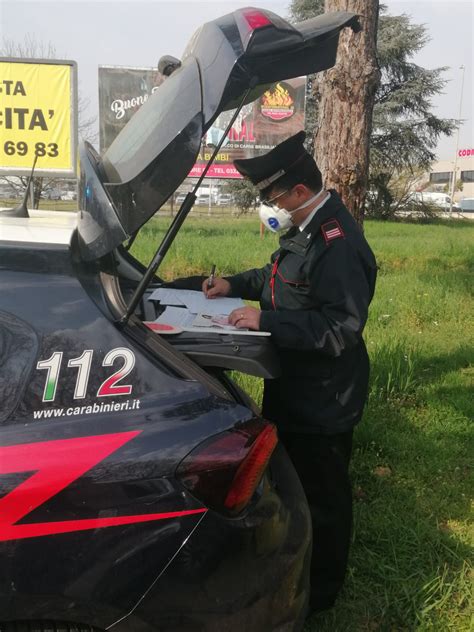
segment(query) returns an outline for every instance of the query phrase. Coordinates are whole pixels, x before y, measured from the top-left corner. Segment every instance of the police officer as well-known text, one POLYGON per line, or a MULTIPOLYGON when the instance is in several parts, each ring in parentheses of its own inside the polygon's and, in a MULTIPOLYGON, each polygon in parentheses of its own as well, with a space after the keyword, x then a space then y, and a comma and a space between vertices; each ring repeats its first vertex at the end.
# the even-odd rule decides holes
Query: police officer
POLYGON ((369 360, 362 336, 375 286, 376 266, 374 255, 357 224, 335 191, 323 189, 321 174, 313 158, 304 148, 305 133, 301 131, 283 142, 265 155, 250 159, 235 160, 236 169, 258 188, 262 202, 260 218, 272 231, 285 231, 268 265, 226 278, 215 278, 210 289, 206 280, 201 286, 207 297, 236 296, 260 302, 260 309, 249 306, 231 312, 230 322, 237 327, 270 332, 279 352, 282 370, 281 378, 264 381, 263 416, 273 421, 300 477, 310 506, 313 524, 310 607, 314 612, 332 607, 343 582, 347 565, 352 519, 352 499, 348 470, 351 453, 353 429, 361 418, 367 394, 369 371, 369 360))

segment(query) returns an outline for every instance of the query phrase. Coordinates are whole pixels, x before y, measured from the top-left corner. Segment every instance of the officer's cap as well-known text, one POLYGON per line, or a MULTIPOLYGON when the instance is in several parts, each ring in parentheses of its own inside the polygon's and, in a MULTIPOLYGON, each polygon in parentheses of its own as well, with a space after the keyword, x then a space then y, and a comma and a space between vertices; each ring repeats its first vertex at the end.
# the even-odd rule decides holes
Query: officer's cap
POLYGON ((270 186, 287 173, 298 167, 302 162, 305 157, 310 156, 303 145, 306 135, 304 131, 301 131, 279 144, 266 154, 249 159, 238 159, 234 161, 234 165, 241 175, 248 178, 260 191, 270 186))

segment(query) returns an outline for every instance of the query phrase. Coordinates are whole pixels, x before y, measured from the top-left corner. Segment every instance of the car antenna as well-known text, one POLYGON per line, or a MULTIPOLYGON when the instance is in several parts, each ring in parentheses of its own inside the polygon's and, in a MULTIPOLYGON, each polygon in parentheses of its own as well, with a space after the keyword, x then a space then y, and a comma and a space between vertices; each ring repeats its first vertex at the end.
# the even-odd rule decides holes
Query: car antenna
POLYGON ((219 151, 237 117, 246 101, 249 94, 258 84, 258 77, 253 76, 248 87, 217 145, 192 191, 188 192, 179 210, 173 220, 159 247, 142 278, 138 284, 124 314, 117 322, 122 325, 126 324, 141 299, 149 284, 158 269, 182 224, 193 206, 196 199, 196 192, 219 151))
POLYGON ((36 154, 34 160, 29 178, 26 187, 25 193, 22 200, 21 204, 11 209, 9 209, 0 213, 0 216, 5 217, 9 217, 28 218, 30 217, 27 206, 27 201, 29 193, 31 181, 32 181, 35 167, 38 158, 38 154, 36 154))

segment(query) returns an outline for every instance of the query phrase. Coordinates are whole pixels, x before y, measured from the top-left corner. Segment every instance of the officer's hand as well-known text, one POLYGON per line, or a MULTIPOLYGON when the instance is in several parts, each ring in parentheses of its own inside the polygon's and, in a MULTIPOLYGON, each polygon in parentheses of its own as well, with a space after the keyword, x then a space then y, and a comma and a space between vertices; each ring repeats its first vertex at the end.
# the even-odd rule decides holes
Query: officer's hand
POLYGON ((230 283, 226 280, 216 276, 213 280, 213 284, 211 288, 208 288, 208 278, 202 284, 202 290, 206 297, 210 299, 214 298, 227 296, 231 292, 231 287, 230 283))
POLYGON ((244 328, 258 331, 260 327, 261 310, 250 306, 246 306, 232 311, 228 317, 229 323, 239 328, 244 328))

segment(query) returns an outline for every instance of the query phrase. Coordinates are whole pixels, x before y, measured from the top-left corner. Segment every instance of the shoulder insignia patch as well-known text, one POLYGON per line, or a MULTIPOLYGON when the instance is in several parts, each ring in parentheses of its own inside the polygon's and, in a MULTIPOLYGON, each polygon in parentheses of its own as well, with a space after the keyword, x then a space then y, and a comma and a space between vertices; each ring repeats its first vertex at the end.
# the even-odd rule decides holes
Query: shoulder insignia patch
POLYGON ((345 238, 344 233, 339 223, 336 219, 330 219, 330 220, 321 225, 321 231, 327 245, 333 240, 339 238, 345 238))

